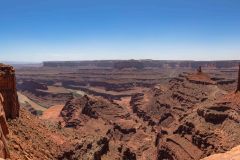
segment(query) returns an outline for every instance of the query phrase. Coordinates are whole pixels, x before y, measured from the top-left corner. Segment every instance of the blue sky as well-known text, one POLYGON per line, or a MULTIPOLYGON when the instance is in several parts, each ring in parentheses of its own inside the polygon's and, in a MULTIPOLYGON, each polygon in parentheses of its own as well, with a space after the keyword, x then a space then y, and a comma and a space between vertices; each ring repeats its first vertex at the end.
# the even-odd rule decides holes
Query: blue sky
POLYGON ((0 61, 19 61, 36 62, 46 60, 82 60, 105 59, 160 59, 171 60, 175 59, 180 60, 211 60, 234 59, 240 59, 240 0, 124 0, 43 0, 39 1, 31 0, 0 0, 0 61))

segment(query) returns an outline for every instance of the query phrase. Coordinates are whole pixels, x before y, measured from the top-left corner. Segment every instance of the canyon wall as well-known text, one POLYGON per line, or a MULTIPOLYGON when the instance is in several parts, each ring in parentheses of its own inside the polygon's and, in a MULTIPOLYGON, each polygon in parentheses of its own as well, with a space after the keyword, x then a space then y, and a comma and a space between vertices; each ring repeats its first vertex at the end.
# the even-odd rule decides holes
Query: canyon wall
POLYGON ((15 71, 12 66, 11 66, 0 64, 0 93, 2 94, 3 98, 3 106, 7 120, 8 118, 13 119, 19 116, 19 104, 16 89, 16 84, 15 71))
POLYGON ((16 89, 16 85, 15 72, 13 68, 13 67, 6 65, 0 64, 0 126, 1 124, 0 131, 0 157, 3 158, 10 158, 10 156, 7 145, 6 140, 6 136, 7 136, 9 132, 6 119, 10 119, 17 118, 19 115, 19 104, 16 89))

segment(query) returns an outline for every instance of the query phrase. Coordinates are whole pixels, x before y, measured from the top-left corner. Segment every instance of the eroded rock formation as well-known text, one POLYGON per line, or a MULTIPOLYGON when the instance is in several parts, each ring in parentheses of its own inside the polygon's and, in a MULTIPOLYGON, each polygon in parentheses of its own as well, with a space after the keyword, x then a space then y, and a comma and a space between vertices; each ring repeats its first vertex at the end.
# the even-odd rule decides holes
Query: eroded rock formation
POLYGON ((0 131, 0 157, 3 158, 8 158, 10 157, 6 142, 6 139, 5 138, 8 133, 9 133, 7 125, 4 111, 3 106, 3 98, 1 94, 0 95, 0 126, 1 124, 0 131))
POLYGON ((15 71, 12 66, 11 66, 0 64, 0 93, 2 94, 3 98, 3 106, 7 120, 9 118, 13 119, 19 116, 19 105, 18 98, 16 90, 16 86, 15 71))
POLYGON ((202 73, 202 69, 200 65, 197 71, 199 72, 197 73, 202 73))
MULTIPOLYGON (((138 76, 132 74, 132 70, 119 70, 109 71, 93 70, 89 71, 83 70, 77 70, 77 74, 74 72, 69 75, 69 71, 64 75, 60 72, 55 75, 51 75, 54 83, 49 84, 49 74, 44 75, 47 80, 40 79, 42 75, 38 77, 29 76, 32 81, 27 81, 22 78, 20 88, 24 94, 28 93, 36 95, 39 92, 52 92, 51 87, 56 89, 59 85, 73 90, 78 90, 87 89, 80 93, 74 95, 71 100, 68 100, 64 107, 54 111, 54 119, 57 115, 56 125, 39 119, 21 110, 21 116, 16 120, 11 120, 9 123, 10 137, 9 146, 11 153, 11 158, 14 158, 14 154, 21 159, 79 159, 126 159, 130 160, 141 159, 198 160, 212 154, 228 151, 235 146, 240 144, 240 134, 235 134, 240 132, 239 121, 240 92, 234 93, 237 85, 236 80, 236 69, 228 69, 212 73, 207 70, 200 73, 183 72, 177 77, 162 80, 152 75, 160 73, 159 71, 145 70, 133 71, 142 74, 138 76), (224 89, 229 88, 228 84, 232 77, 225 76, 226 72, 230 75, 234 72, 233 88, 227 89, 232 92, 230 94, 224 89), (108 79, 111 76, 115 75, 115 79, 108 79), (121 97, 115 98, 120 94, 117 92, 121 92, 121 97), (134 80, 127 79, 133 76, 134 80), (43 83, 47 87, 42 87, 43 83), (114 98, 109 98, 110 94, 114 98), (136 87, 143 87, 144 84, 144 89, 136 87), (79 77, 85 77, 81 80, 79 77), (57 78, 54 76, 62 76, 57 78), (90 91, 94 91, 91 95, 90 91), (151 79, 144 79, 146 77, 151 79), (34 81, 38 83, 30 82, 34 81)), ((194 69, 201 65, 206 68, 204 64, 197 64, 194 69)), ((46 70, 47 73, 53 73, 46 70)))
POLYGON ((0 157, 3 158, 10 158, 10 153, 9 153, 5 137, 7 136, 9 132, 7 124, 6 119, 11 118, 15 118, 19 116, 19 105, 16 91, 16 87, 15 72, 13 68, 13 67, 1 64, 0 65, 0 126, 1 124, 0 131, 0 157))
POLYGON ((73 99, 66 103, 61 112, 61 116, 64 120, 63 125, 68 128, 73 128, 77 129, 81 136, 82 141, 77 141, 75 145, 66 149, 60 154, 58 159, 77 159, 75 158, 82 159, 86 158, 89 159, 124 159, 128 160, 143 159, 154 159, 154 153, 156 150, 156 146, 154 148, 155 136, 152 130, 152 126, 150 126, 146 123, 133 114, 129 105, 120 105, 112 101, 106 100, 102 98, 98 97, 87 96, 83 96, 78 98, 73 99))

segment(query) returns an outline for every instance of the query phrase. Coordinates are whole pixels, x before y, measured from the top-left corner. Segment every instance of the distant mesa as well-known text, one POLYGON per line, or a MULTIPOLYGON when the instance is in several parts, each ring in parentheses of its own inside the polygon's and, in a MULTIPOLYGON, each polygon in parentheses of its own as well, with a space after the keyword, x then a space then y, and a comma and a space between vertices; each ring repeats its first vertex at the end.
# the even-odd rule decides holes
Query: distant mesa
POLYGON ((121 61, 114 63, 114 68, 117 69, 132 68, 139 69, 143 69, 144 67, 144 66, 143 62, 135 60, 131 60, 127 61, 121 61))
POLYGON ((93 60, 91 61, 47 61, 43 62, 43 66, 46 67, 87 67, 94 68, 98 67, 111 68, 130 68, 128 67, 140 68, 140 69, 144 67, 145 68, 188 68, 197 69, 200 65, 201 67, 220 68, 233 68, 237 66, 240 62, 240 60, 219 61, 188 61, 168 60, 93 60))

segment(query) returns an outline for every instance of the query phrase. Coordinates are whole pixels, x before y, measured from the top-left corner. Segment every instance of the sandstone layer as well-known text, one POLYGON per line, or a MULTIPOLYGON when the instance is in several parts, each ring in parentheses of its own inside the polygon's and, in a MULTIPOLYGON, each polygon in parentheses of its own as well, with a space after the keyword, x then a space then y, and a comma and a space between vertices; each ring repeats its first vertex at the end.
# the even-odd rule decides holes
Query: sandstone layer
POLYGON ((12 66, 11 66, 0 64, 0 93, 2 94, 3 98, 3 103, 5 114, 7 119, 10 118, 15 118, 19 116, 19 105, 18 98, 16 90, 16 84, 15 71, 12 66))
POLYGON ((19 106, 16 88, 15 70, 11 66, 0 64, 0 126, 1 124, 0 131, 0 157, 3 158, 10 158, 10 153, 7 144, 6 137, 9 133, 8 127, 6 119, 10 119, 17 118, 19 115, 19 106))

